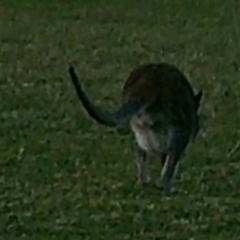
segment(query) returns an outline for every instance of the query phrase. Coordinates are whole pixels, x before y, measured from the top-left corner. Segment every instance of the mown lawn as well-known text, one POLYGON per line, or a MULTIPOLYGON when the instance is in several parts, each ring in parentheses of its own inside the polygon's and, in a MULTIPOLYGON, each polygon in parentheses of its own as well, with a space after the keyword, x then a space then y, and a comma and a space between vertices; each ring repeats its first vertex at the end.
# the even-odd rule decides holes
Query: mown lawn
MULTIPOLYGON (((181 0, 168 0, 77 1, 51 0, 53 1, 1 0, 0 5, 0 239, 25 239, 144 240, 213 240, 240 239, 240 161, 240 142, 239 138, 240 104, 239 60, 240 56, 240 2, 233 0, 205 0, 201 1, 181 0), (98 125, 88 117, 78 101, 67 72, 69 64, 73 64, 86 89, 95 101, 105 107, 113 108, 119 106, 120 90, 131 69, 142 63, 165 61, 177 65, 189 79, 196 90, 203 89, 205 93, 201 110, 203 128, 195 143, 190 146, 183 157, 178 171, 172 183, 174 187, 181 190, 177 193, 166 193, 154 188, 142 188, 136 185, 136 169, 134 161, 134 147, 131 134, 120 134, 116 131, 98 125)), ((151 158, 153 174, 157 175, 161 171, 155 158, 151 158)))

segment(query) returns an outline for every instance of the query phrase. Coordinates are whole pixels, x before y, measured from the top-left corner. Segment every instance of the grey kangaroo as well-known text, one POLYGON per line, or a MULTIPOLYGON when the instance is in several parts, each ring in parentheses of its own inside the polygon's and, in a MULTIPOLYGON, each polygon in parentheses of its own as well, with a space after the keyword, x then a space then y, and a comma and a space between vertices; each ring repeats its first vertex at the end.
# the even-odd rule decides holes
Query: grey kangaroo
POLYGON ((99 123, 107 126, 114 127, 128 121, 133 132, 137 143, 136 152, 136 161, 138 169, 138 183, 142 185, 149 184, 151 180, 147 168, 147 154, 151 152, 157 155, 162 166, 161 178, 157 181, 157 186, 164 189, 168 188, 174 173, 176 166, 181 155, 191 140, 195 138, 199 129, 199 120, 198 111, 203 94, 202 90, 195 95, 191 86, 185 76, 174 66, 166 63, 150 64, 141 65, 133 70, 129 75, 122 90, 122 106, 117 110, 112 112, 96 107, 83 90, 73 67, 69 67, 69 73, 77 94, 81 102, 89 115, 99 123))

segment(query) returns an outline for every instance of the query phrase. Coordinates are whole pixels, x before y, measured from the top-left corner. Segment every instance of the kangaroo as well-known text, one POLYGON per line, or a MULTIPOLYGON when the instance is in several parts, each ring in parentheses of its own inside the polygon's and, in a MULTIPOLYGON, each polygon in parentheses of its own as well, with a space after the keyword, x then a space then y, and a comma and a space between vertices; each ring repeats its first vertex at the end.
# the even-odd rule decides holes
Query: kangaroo
POLYGON ((199 120, 198 111, 203 94, 202 89, 195 95, 189 82, 180 70, 174 66, 167 63, 150 63, 141 65, 130 72, 122 91, 122 105, 117 111, 108 111, 95 106, 83 90, 79 82, 73 67, 69 67, 69 73, 73 84, 79 98, 89 115, 99 123, 111 127, 115 127, 127 121, 130 123, 130 127, 135 136, 136 143, 136 160, 138 172, 138 183, 142 185, 150 184, 151 180, 148 172, 147 161, 147 154, 151 152, 157 155, 162 166, 161 178, 157 181, 157 186, 164 189, 168 188, 178 162, 189 142, 195 138, 199 130, 199 120))

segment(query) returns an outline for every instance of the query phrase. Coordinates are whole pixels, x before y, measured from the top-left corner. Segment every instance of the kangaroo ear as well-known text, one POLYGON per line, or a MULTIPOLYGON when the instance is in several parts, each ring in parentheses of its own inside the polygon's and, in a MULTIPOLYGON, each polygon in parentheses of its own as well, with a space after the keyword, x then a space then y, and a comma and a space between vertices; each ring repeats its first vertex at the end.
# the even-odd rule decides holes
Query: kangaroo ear
POLYGON ((195 96, 195 108, 197 111, 200 105, 201 100, 203 95, 203 91, 201 89, 195 96))

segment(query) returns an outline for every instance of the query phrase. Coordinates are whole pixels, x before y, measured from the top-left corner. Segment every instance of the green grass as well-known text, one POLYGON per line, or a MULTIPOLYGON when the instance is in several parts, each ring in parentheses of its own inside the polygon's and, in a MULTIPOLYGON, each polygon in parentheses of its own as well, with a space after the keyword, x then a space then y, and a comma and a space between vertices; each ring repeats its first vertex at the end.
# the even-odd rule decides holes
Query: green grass
MULTIPOLYGON (((233 0, 213 0, 193 1, 189 0, 107 1, 60 1, 10 1, 3 0, 0 4, 0 194, 0 239, 51 239, 120 240, 128 239, 141 240, 171 239, 176 240, 212 240, 239 239, 240 207, 239 195, 240 169, 239 136, 240 108, 239 58, 240 54, 239 3, 233 0), (202 88, 205 92, 201 113, 205 121, 202 131, 195 143, 189 147, 181 161, 179 169, 172 183, 174 187, 181 189, 180 193, 169 194, 153 188, 142 188, 136 185, 136 168, 134 163, 133 140, 131 135, 119 135, 117 131, 99 126, 88 117, 78 101, 67 72, 69 63, 73 64, 82 80, 86 89, 95 101, 104 106, 113 108, 119 105, 120 91, 131 69, 142 63, 165 61, 177 65, 185 74, 196 89, 202 88)), ((160 173, 157 162, 151 157, 154 173, 160 173)))

